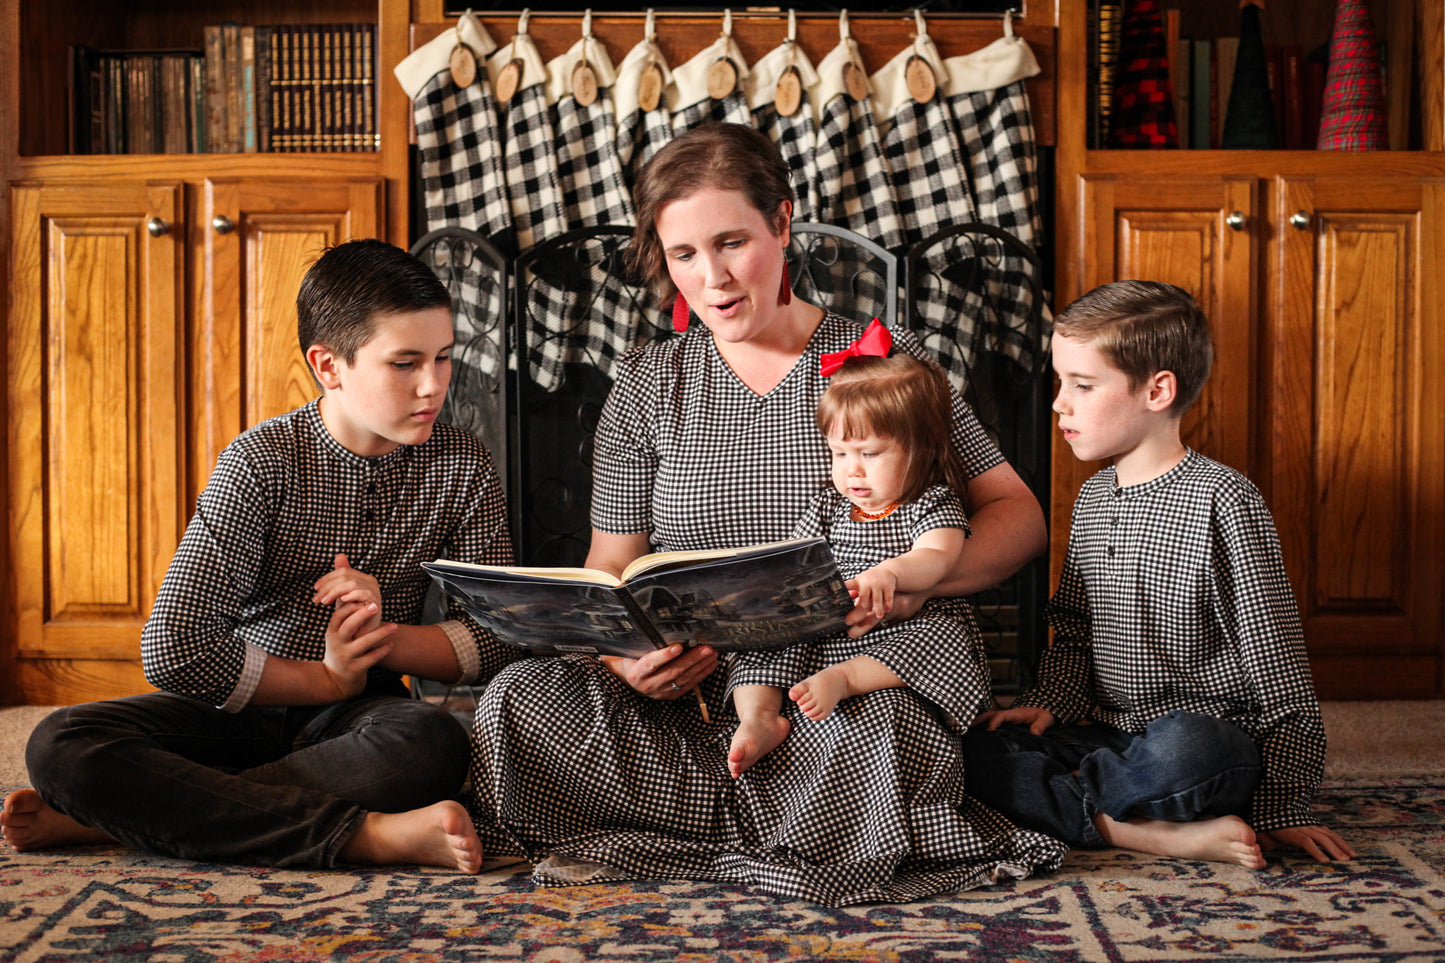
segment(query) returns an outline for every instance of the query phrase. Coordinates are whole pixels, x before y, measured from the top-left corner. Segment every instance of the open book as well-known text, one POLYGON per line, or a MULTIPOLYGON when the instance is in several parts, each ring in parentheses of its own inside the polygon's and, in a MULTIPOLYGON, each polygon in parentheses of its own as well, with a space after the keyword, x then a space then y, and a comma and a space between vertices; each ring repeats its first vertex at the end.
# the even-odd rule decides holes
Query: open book
POLYGON ((847 628, 844 618, 853 605, 827 543, 823 538, 799 539, 737 549, 665 552, 643 556, 630 564, 619 578, 595 569, 502 567, 440 560, 423 565, 435 581, 502 643, 542 652, 574 652, 637 657, 675 643, 711 645, 720 651, 777 649, 847 628))

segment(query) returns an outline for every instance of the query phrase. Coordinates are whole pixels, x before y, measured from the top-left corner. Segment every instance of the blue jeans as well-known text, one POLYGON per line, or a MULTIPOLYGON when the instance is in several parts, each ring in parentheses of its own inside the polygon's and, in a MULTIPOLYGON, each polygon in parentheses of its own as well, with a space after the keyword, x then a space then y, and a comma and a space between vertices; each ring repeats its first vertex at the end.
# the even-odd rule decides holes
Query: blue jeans
POLYGON ((1021 725, 1005 725, 992 732, 973 728, 964 737, 965 779, 968 794, 1024 827, 1040 831, 1078 847, 1101 848, 1107 845, 1092 822, 1098 812, 1120 821, 1138 818, 1183 822, 1209 816, 1246 815, 1262 771, 1257 749, 1247 734, 1234 724, 1201 714, 1174 711, 1151 721, 1141 736, 1100 724, 1053 727, 1037 736, 1021 725))
POLYGON ((465 728, 444 709, 399 695, 367 694, 335 705, 291 708, 247 708, 234 714, 180 695, 160 692, 61 708, 40 722, 27 744, 26 759, 33 786, 51 808, 132 847, 179 858, 280 866, 332 866, 368 811, 399 812, 455 797, 466 775, 470 742, 465 728))

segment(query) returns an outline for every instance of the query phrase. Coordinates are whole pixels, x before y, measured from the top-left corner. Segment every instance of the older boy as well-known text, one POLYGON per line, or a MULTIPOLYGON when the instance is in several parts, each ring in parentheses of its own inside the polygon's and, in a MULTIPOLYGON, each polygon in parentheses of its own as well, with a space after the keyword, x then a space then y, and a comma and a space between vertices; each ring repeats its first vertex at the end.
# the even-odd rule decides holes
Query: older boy
POLYGON ((1193 298, 1176 286, 1125 280, 1097 288, 1070 305, 1055 321, 1051 354, 1060 385, 1053 407, 1066 440, 1080 460, 1113 460, 1085 483, 1075 503, 1070 540, 1059 585, 1047 609, 1055 640, 1043 655, 1037 684, 1006 710, 983 713, 965 739, 967 791, 1020 823, 1081 847, 1113 847, 1262 868, 1262 848, 1295 844, 1319 860, 1353 858, 1351 847, 1310 815, 1309 805, 1322 773, 1326 740, 1303 645, 1302 631, 1269 510, 1248 478, 1183 446, 1179 422, 1207 380, 1212 358, 1209 324, 1193 298))
POLYGON ((435 422, 448 385, 453 339, 449 296, 428 268, 404 251, 379 241, 351 241, 328 250, 306 271, 297 300, 300 343, 322 397, 243 433, 223 451, 169 568, 141 638, 146 676, 161 692, 61 709, 42 722, 27 745, 27 763, 35 787, 10 794, 0 818, 5 838, 17 851, 108 840, 182 858, 278 865, 411 862, 477 872, 482 850, 466 811, 454 798, 467 772, 467 731, 441 708, 406 697, 403 673, 455 683, 488 677, 510 658, 460 609, 440 624, 419 625, 428 579, 419 564, 441 555, 489 563, 512 561, 503 497, 489 453, 468 433, 435 422))

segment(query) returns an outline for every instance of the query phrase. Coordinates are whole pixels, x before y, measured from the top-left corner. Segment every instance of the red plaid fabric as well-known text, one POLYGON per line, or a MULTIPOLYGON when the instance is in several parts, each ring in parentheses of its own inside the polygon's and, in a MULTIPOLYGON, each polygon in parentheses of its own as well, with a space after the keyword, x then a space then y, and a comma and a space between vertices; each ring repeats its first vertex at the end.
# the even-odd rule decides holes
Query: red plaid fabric
POLYGON ((1110 118, 1109 146, 1115 148, 1165 148, 1179 146, 1163 23, 1158 0, 1130 0, 1126 4, 1112 111, 1110 118))
POLYGON ((1317 147, 1321 150, 1380 150, 1388 148, 1387 118, 1378 48, 1368 0, 1339 0, 1330 45, 1330 54, 1317 147))

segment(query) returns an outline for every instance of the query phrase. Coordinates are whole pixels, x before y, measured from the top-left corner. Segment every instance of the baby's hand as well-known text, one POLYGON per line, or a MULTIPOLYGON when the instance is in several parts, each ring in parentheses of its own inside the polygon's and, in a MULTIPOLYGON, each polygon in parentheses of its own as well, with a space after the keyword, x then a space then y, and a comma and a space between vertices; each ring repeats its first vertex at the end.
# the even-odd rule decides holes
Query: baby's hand
POLYGON ((880 565, 860 573, 849 585, 855 600, 855 607, 880 619, 886 617, 892 609, 897 583, 897 577, 880 565))

